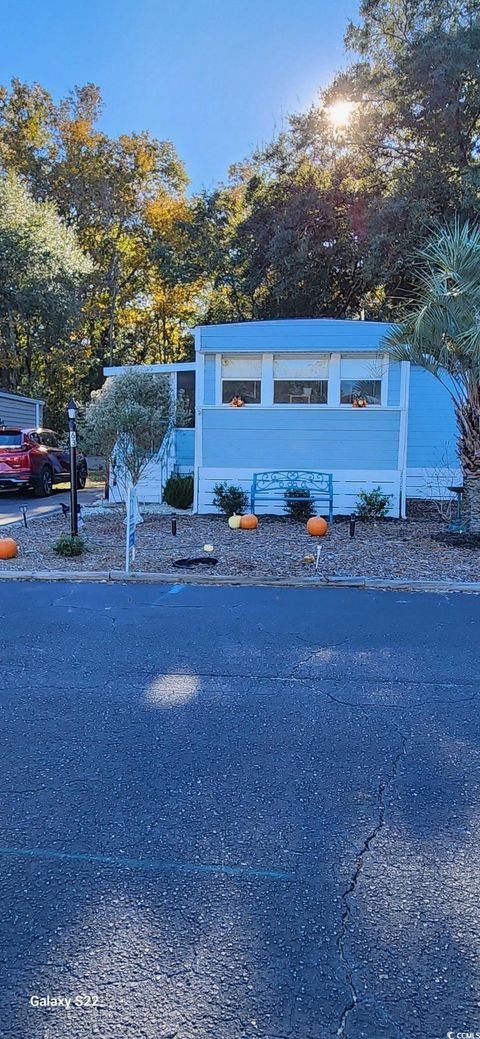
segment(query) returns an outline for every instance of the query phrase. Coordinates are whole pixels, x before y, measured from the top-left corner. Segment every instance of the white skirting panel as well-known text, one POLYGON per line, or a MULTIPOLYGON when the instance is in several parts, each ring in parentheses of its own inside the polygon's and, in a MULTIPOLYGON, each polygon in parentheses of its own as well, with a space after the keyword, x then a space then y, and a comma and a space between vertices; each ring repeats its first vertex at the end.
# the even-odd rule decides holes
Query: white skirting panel
MULTIPOLYGON (((389 515, 399 516, 400 490, 400 475, 399 471, 376 470, 333 470, 334 514, 347 515, 354 511, 360 489, 370 491, 375 487, 380 486, 383 492, 393 496, 389 515)), ((213 505, 214 484, 224 482, 242 487, 250 494, 253 470, 245 469, 199 468, 197 476, 198 480, 198 513, 213 513, 217 511, 213 505)), ((280 503, 276 508, 272 506, 255 508, 258 513, 283 513, 280 503)))
MULTIPOLYGON (((137 493, 139 503, 156 504, 161 504, 162 500, 161 475, 161 466, 159 462, 150 462, 145 471, 138 485, 137 493)), ((113 502, 118 502, 124 499, 121 486, 119 485, 110 485, 109 501, 113 502)), ((192 468, 188 466, 179 466, 174 469, 179 475, 192 475, 192 468)))
POLYGON ((407 468, 406 493, 407 498, 420 499, 433 499, 441 500, 452 496, 448 490, 448 486, 462 486, 463 478, 460 468, 449 468, 440 467, 436 468, 407 468))

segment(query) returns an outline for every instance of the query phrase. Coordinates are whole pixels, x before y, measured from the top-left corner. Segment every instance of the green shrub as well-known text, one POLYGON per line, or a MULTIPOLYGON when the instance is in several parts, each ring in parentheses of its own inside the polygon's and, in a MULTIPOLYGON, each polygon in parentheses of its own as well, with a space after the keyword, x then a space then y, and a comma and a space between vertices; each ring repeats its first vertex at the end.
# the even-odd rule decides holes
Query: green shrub
POLYGON ((362 489, 359 494, 356 506, 356 511, 359 518, 366 520, 373 520, 386 518, 390 505, 393 496, 384 494, 380 486, 376 486, 372 491, 367 492, 362 489))
POLYGON ((172 474, 166 482, 163 494, 163 500, 169 505, 177 509, 187 509, 191 507, 193 503, 194 486, 193 481, 193 476, 189 475, 184 475, 172 474))
POLYGON ((314 504, 309 490, 304 488, 290 487, 285 493, 285 512, 292 518, 296 520, 308 520, 314 513, 314 504))
POLYGON ((81 555, 85 550, 85 542, 83 538, 78 536, 74 536, 67 534, 61 534, 52 546, 54 551, 59 555, 66 557, 72 557, 81 555))
POLYGON ((227 518, 235 514, 239 515, 245 512, 248 505, 249 498, 247 492, 241 488, 234 485, 228 485, 225 483, 219 483, 214 486, 214 494, 213 503, 215 507, 224 513, 227 518))

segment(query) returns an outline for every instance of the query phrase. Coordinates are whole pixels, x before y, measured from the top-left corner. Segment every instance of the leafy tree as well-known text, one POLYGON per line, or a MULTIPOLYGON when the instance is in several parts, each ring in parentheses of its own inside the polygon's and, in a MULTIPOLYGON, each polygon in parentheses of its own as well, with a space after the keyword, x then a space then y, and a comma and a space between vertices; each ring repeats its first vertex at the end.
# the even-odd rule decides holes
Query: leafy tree
POLYGON ((432 373, 448 389, 454 405, 458 428, 458 452, 463 474, 468 521, 472 531, 480 533, 480 227, 457 221, 453 226, 439 229, 414 259, 417 289, 408 303, 403 317, 388 336, 386 342, 395 357, 421 366, 432 373))
POLYGON ((106 457, 116 459, 115 471, 123 489, 130 483, 134 486, 138 483, 148 464, 159 451, 166 435, 178 422, 182 422, 186 416, 186 410, 182 401, 176 402, 168 377, 138 373, 127 369, 121 375, 106 380, 101 389, 93 392, 82 423, 83 434, 89 449, 106 457))
POLYGON ((480 142, 480 11, 477 0, 366 0, 360 6, 361 24, 349 24, 345 44, 360 56, 360 61, 334 80, 324 99, 326 104, 341 96, 354 102, 350 124, 336 135, 339 145, 347 148, 355 165, 362 159, 374 168, 374 175, 382 196, 369 213, 368 226, 369 246, 365 256, 365 274, 369 283, 381 271, 390 313, 404 294, 409 294, 412 284, 409 258, 413 249, 428 236, 435 219, 472 218, 477 214, 480 184, 479 146, 480 142))
POLYGON ((204 219, 200 238, 211 242, 206 264, 215 293, 223 286, 218 318, 209 296, 208 314, 216 320, 241 320, 253 317, 346 316, 391 317, 413 288, 410 255, 429 234, 436 218, 471 217, 478 211, 480 179, 480 12, 477 0, 366 0, 360 6, 360 22, 347 28, 346 43, 356 62, 337 76, 308 112, 291 116, 286 130, 247 163, 236 168, 231 184, 200 201, 204 219), (350 118, 345 126, 334 126, 330 117, 331 105, 337 100, 351 101, 350 118), (229 217, 240 185, 241 207, 234 220, 229 217))
POLYGON ((93 266, 79 248, 74 231, 63 224, 52 202, 35 202, 27 190, 13 174, 0 181, 0 363, 2 388, 12 390, 32 388, 40 373, 55 358, 62 367, 64 357, 57 344, 61 341, 65 347, 78 343, 78 329, 84 292, 93 266))
POLYGON ((197 287, 185 278, 180 287, 172 279, 177 241, 177 222, 171 217, 176 206, 189 211, 184 192, 187 182, 185 170, 170 142, 154 140, 146 133, 123 135, 114 140, 97 128, 102 105, 99 89, 91 84, 73 91, 71 95, 57 104, 43 88, 13 81, 11 89, 0 88, 0 165, 21 175, 37 200, 53 199, 67 224, 76 230, 80 245, 93 262, 93 271, 83 310, 83 356, 89 363, 77 368, 77 393, 87 398, 91 388, 101 384, 103 364, 180 359, 191 345, 185 326, 194 318, 197 287), (169 271, 157 258, 158 239, 169 245, 173 258, 169 271), (165 214, 161 234, 158 229, 162 209, 165 214), (168 231, 174 236, 168 244, 168 231))

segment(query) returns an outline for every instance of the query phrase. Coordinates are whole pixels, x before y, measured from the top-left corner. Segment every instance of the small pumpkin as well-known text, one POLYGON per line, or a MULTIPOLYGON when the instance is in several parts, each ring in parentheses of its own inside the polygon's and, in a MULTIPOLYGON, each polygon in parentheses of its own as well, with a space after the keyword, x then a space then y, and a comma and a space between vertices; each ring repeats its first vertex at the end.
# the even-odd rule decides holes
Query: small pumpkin
POLYGON ((7 537, 3 538, 0 538, 0 559, 9 559, 15 557, 17 553, 17 542, 12 538, 7 537))
POLYGON ((251 514, 241 515, 240 522, 240 528, 248 530, 255 529, 258 527, 258 519, 255 515, 251 514))
POLYGON ((241 516, 237 515, 238 514, 234 514, 228 518, 228 526, 232 529, 239 529, 241 525, 241 516))
POLYGON ((324 536, 328 530, 328 525, 325 519, 320 516, 314 516, 309 519, 306 525, 308 533, 312 536, 324 536))

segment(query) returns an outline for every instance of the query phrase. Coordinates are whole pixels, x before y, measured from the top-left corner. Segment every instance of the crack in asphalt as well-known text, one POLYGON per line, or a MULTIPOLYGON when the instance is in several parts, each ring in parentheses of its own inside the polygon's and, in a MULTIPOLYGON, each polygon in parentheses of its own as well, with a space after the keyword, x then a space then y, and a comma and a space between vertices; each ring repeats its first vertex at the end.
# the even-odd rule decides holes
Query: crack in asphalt
POLYGON ((341 899, 343 907, 340 933, 336 943, 339 956, 345 972, 346 981, 350 992, 349 998, 342 1011, 339 1026, 336 1034, 339 1039, 348 1039, 348 1035, 346 1030, 349 1018, 354 1011, 360 1000, 354 977, 354 968, 350 961, 345 948, 350 921, 351 907, 351 899, 355 894, 365 859, 369 853, 373 843, 385 825, 385 813, 386 809, 385 798, 386 792, 395 782, 400 761, 406 755, 406 735, 396 728, 400 741, 400 745, 393 758, 389 775, 380 781, 377 789, 378 817, 376 824, 365 839, 362 847, 356 857, 355 866, 348 886, 342 894, 341 899))
MULTIPOLYGON (((407 705, 405 703, 395 704, 345 701, 323 689, 319 691, 332 701, 339 705, 357 709, 374 710, 395 710, 404 711, 407 705)), ((409 703, 408 708, 412 710, 423 706, 435 704, 454 707, 461 704, 470 703, 478 697, 480 690, 476 690, 471 696, 449 700, 444 700, 437 698, 433 698, 409 703)))
MULTIPOLYGON (((309 664, 317 656, 321 653, 327 651, 341 647, 347 644, 350 640, 350 635, 338 642, 323 646, 318 646, 318 644, 311 650, 305 658, 298 661, 286 678, 290 679, 295 678, 297 671, 302 667, 309 664)), ((300 680, 304 680, 301 677, 300 680)))

